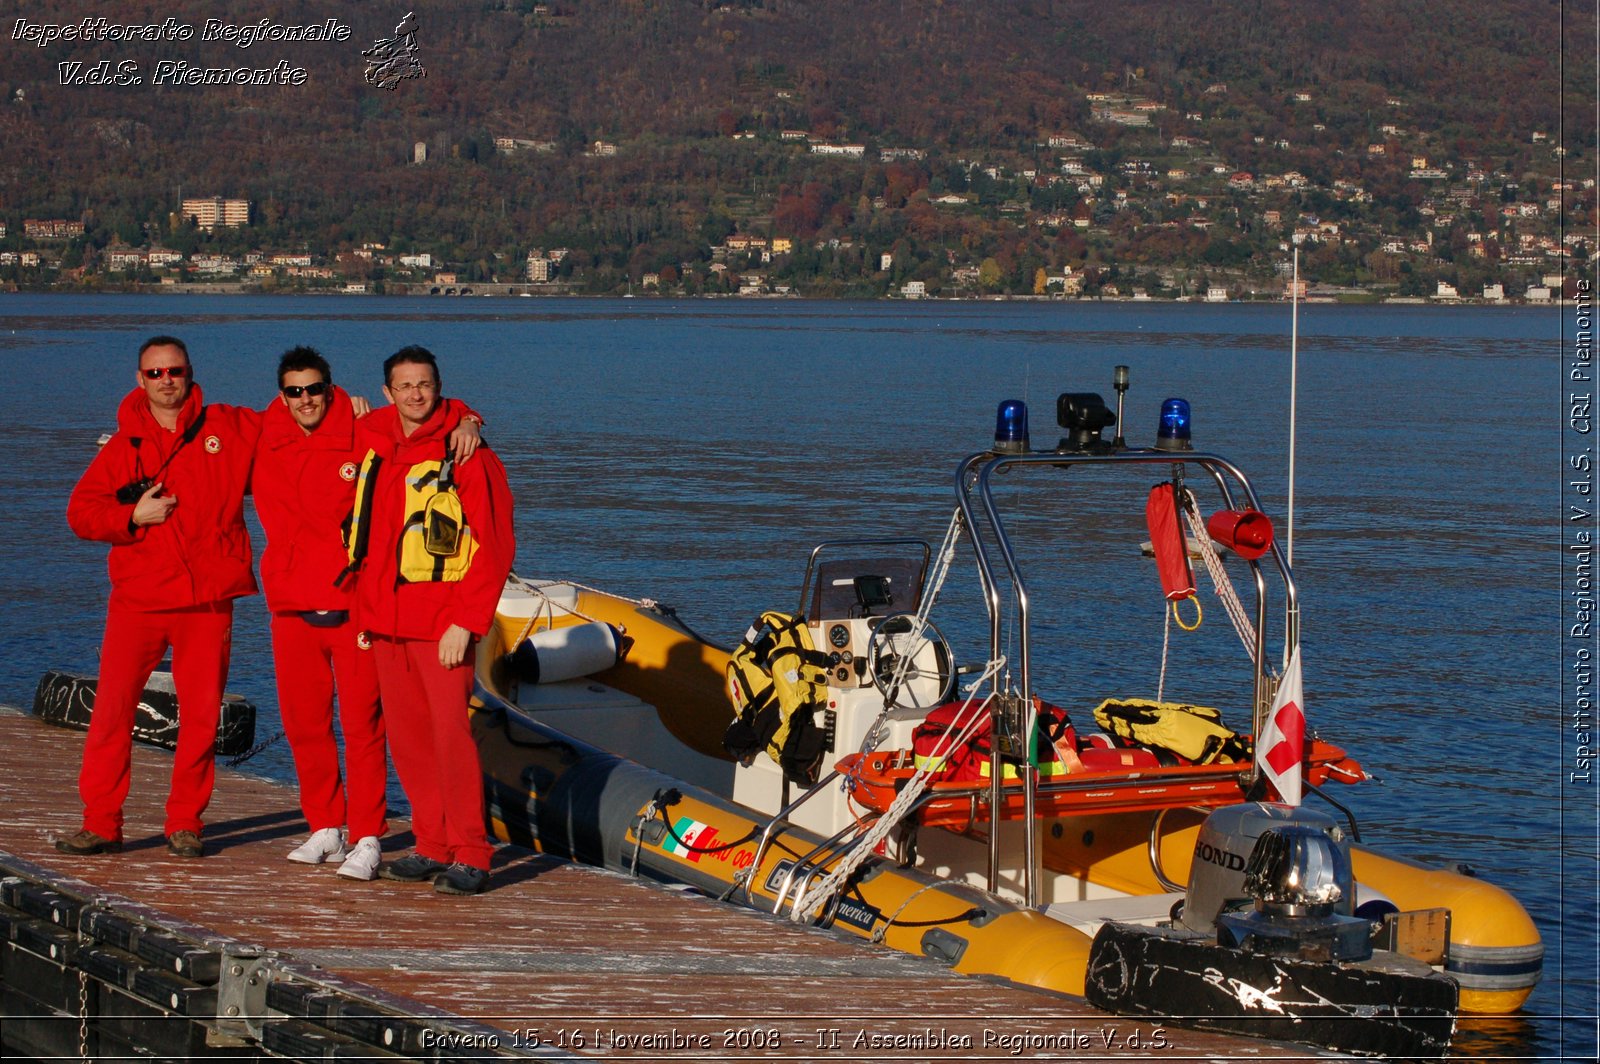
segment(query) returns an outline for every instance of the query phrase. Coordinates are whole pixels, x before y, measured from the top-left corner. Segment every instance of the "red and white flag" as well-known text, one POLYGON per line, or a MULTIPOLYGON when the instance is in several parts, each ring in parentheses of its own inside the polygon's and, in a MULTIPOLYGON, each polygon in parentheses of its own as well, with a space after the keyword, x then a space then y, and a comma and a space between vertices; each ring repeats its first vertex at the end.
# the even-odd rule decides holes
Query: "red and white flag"
POLYGON ((1302 766, 1305 732, 1300 651, 1297 645, 1292 653, 1272 706, 1260 734, 1256 737, 1255 754, 1258 771, 1265 775, 1282 800, 1289 805, 1299 805, 1302 798, 1302 766))

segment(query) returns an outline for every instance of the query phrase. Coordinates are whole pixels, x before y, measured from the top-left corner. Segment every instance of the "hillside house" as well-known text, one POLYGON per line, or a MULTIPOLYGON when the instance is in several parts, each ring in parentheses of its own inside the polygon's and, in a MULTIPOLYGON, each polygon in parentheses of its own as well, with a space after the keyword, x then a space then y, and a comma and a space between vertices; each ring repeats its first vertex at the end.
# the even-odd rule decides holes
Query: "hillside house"
POLYGON ((127 270, 136 269, 145 262, 145 252, 117 242, 110 245, 105 250, 104 257, 107 268, 111 270, 127 270))

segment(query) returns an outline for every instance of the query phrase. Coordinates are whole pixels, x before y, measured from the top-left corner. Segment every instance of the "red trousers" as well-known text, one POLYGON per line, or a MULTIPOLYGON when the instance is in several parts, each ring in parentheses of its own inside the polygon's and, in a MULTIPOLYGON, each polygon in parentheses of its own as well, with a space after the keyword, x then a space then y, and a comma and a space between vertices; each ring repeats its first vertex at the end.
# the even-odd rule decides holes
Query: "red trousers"
POLYGON ((384 729, 373 651, 358 646, 356 626, 349 622, 333 627, 313 626, 296 613, 274 613, 271 626, 281 719, 294 757, 302 810, 311 831, 347 826, 351 841, 385 833, 387 763, 384 729), (337 686, 338 718, 344 741, 344 773, 342 778, 334 729, 334 695, 337 686))
POLYGON ((113 841, 123 838, 123 807, 130 788, 132 735, 138 705, 151 673, 171 646, 173 677, 179 703, 179 728, 163 831, 167 836, 179 831, 202 832, 202 816, 213 792, 215 740, 229 664, 233 602, 227 600, 203 606, 169 611, 135 611, 112 606, 108 612, 95 700, 80 773, 79 790, 84 807, 83 827, 113 841))
POLYGON ((466 864, 488 871, 492 849, 488 841, 481 767, 467 713, 473 678, 472 653, 463 665, 447 670, 438 663, 438 641, 373 637, 389 743, 396 770, 412 806, 416 852, 437 861, 466 864))

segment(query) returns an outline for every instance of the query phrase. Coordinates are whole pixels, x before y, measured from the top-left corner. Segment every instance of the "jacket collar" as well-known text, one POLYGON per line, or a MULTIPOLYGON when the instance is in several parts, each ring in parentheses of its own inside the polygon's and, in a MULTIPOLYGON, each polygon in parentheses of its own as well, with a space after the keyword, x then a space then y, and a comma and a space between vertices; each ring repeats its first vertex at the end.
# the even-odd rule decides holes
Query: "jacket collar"
POLYGON ((281 398, 272 400, 264 413, 262 424, 262 438, 265 445, 274 449, 300 444, 319 449, 338 449, 349 450, 353 444, 357 424, 348 394, 336 385, 330 389, 328 410, 323 421, 308 435, 295 420, 281 398))
MULTIPOLYGON (((157 433, 167 431, 155 418, 143 388, 135 387, 120 403, 118 413, 118 430, 129 435, 139 437, 155 437, 157 433)), ((180 410, 176 431, 180 433, 189 427, 198 416, 204 405, 202 389, 198 383, 193 383, 183 406, 180 410)))

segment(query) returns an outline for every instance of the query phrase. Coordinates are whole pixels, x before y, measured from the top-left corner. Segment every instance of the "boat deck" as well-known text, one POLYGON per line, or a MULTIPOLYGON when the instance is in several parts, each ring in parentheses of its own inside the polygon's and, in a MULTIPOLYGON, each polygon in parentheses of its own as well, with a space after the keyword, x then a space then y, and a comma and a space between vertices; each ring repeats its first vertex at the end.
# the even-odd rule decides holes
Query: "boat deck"
MULTIPOLYGON (((220 771, 200 862, 168 856, 160 831, 170 754, 136 747, 124 853, 80 859, 56 853, 52 840, 77 829, 76 777, 83 736, 0 706, 0 966, 7 1056, 330 1059, 357 1056, 457 1059, 502 1057, 706 1060, 728 1058, 833 1062, 896 1059, 1331 1059, 1334 1054, 1105 1016, 1079 1001, 952 974, 933 964, 758 915, 733 913, 709 899, 511 848, 497 850, 490 892, 474 898, 442 898, 423 885, 342 882, 331 867, 294 866, 283 857, 304 829, 292 789, 234 771, 220 771)), ((386 854, 406 849, 411 837, 400 822, 385 841, 386 854)))

